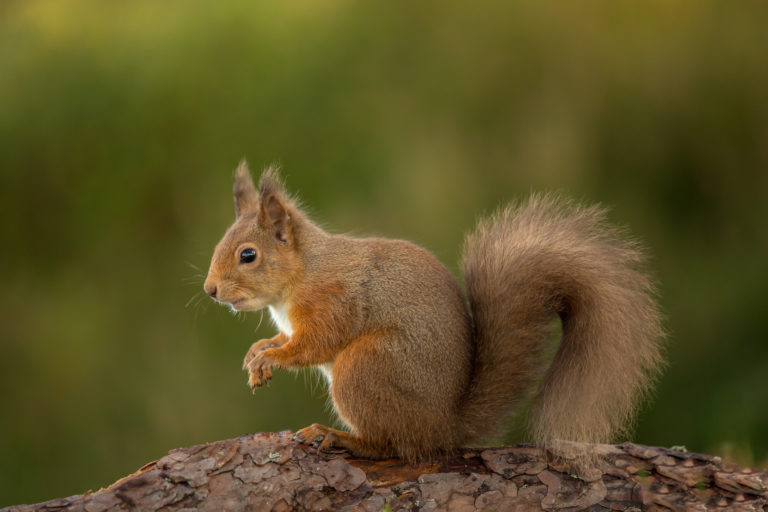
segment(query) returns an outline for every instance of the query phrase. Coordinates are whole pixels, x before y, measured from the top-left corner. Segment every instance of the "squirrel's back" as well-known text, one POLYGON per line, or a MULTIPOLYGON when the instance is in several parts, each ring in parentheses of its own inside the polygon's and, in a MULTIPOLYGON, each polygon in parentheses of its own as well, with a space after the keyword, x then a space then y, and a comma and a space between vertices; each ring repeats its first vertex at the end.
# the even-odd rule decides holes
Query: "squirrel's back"
POLYGON ((332 271, 344 275, 348 301, 358 305, 361 332, 380 330, 397 331, 400 335, 389 339, 402 353, 403 362, 415 380, 437 371, 453 371, 456 381, 464 380, 458 376, 469 374, 472 355, 471 324, 464 295, 457 280, 435 256, 423 248, 408 241, 382 238, 352 238, 332 235, 328 245, 329 250, 354 256, 345 258, 342 267, 332 271), (432 361, 442 361, 442 369, 433 368, 432 361), (421 364, 429 364, 429 369, 421 364))

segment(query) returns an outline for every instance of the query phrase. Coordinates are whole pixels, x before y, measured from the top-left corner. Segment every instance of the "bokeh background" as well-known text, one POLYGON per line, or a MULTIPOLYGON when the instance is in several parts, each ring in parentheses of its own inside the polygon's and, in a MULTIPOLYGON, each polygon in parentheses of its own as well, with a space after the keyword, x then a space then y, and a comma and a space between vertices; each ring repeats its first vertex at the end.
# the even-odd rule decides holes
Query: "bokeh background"
POLYGON ((257 313, 236 317, 200 294, 212 248, 232 220, 231 175, 239 159, 246 156, 256 171, 274 160, 282 164, 290 189, 301 194, 314 216, 334 231, 408 238, 428 247, 455 271, 462 239, 480 214, 531 191, 554 189, 610 207, 612 220, 628 226, 650 248, 670 334, 668 371, 638 421, 634 441, 657 445, 681 445, 761 466, 768 456, 768 226, 768 2, 581 2, 565 3, 288 1, 284 2, 112 2, 7 0, 0 4, 0 381, 0 505, 40 501, 102 487, 173 448, 267 430, 297 429, 315 421, 332 422, 315 377, 280 373, 270 387, 251 395, 239 365, 251 342, 274 333, 268 319, 257 313))

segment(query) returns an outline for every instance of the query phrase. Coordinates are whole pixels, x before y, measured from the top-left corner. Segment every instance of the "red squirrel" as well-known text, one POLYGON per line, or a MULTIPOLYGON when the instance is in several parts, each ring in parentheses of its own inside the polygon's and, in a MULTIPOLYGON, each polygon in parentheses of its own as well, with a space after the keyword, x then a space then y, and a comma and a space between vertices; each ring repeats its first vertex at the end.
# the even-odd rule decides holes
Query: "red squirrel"
POLYGON ((252 344, 243 363, 252 391, 271 380, 274 368, 318 367, 327 379, 334 408, 348 432, 314 424, 295 433, 298 442, 319 443, 319 450, 343 449, 355 456, 375 458, 397 457, 416 460, 480 443, 500 433, 506 420, 525 397, 534 396, 527 420, 532 439, 539 444, 553 439, 603 443, 626 429, 640 400, 647 394, 663 363, 660 346, 662 330, 652 282, 642 268, 646 260, 641 249, 620 230, 607 224, 604 211, 597 206, 582 206, 553 195, 533 195, 523 204, 506 206, 485 220, 466 238, 462 264, 466 295, 450 271, 428 251, 408 241, 379 238, 358 238, 328 233, 311 221, 287 192, 275 168, 264 170, 257 189, 244 160, 236 170, 234 185, 236 219, 216 247, 204 286, 205 293, 236 311, 252 311, 268 307, 279 334, 252 344), (562 322, 562 338, 548 367, 542 353, 554 318, 562 322))

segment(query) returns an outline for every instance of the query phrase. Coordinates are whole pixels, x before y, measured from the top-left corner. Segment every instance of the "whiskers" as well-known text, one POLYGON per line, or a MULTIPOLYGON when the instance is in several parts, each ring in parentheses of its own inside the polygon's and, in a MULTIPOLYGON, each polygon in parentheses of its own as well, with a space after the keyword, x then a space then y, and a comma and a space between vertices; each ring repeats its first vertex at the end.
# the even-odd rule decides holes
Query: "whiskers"
POLYGON ((260 316, 259 321, 255 329, 257 331, 261 326, 263 321, 264 315, 264 310, 263 307, 260 311, 259 309, 260 316))
POLYGON ((245 320, 245 312, 243 311, 239 311, 232 308, 230 308, 230 311, 235 318, 236 319, 241 322, 245 320))
POLYGON ((187 277, 181 279, 187 284, 199 284, 201 287, 205 280, 206 276, 205 272, 197 266, 191 263, 187 262, 187 266, 197 273, 187 277))
POLYGON ((184 305, 185 309, 192 308, 196 320, 201 304, 205 310, 210 303, 206 299, 208 298, 203 289, 203 284, 207 275, 197 266, 188 262, 187 265, 197 273, 190 276, 182 278, 182 282, 187 285, 194 286, 198 289, 188 300, 184 305))
POLYGON ((206 294, 202 291, 197 291, 199 292, 195 292, 185 304, 184 308, 190 308, 197 309, 205 298, 206 298, 206 294))

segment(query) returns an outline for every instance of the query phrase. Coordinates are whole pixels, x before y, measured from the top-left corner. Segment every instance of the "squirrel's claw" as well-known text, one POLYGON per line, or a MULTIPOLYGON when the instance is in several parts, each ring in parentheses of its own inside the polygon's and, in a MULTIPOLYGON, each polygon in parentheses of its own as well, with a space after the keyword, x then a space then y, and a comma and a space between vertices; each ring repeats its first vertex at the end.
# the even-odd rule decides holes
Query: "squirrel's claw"
POLYGON ((294 433, 293 439, 301 444, 315 444, 323 441, 325 436, 324 427, 318 424, 313 424, 294 433))
POLYGON ((272 348, 276 348, 279 346, 273 342, 272 339, 263 339, 252 344, 245 356, 243 362, 242 370, 247 370, 250 364, 257 355, 265 350, 272 348))
POLYGON ((341 453, 345 451, 344 447, 341 445, 339 437, 332 429, 319 424, 314 424, 294 433, 293 440, 301 444, 309 444, 317 448, 317 452, 334 453, 341 453))
POLYGON ((253 393, 257 387, 261 387, 266 384, 268 385, 273 376, 272 367, 276 364, 273 355, 266 353, 273 349, 268 349, 258 353, 244 366, 247 370, 249 374, 248 383, 253 393))

